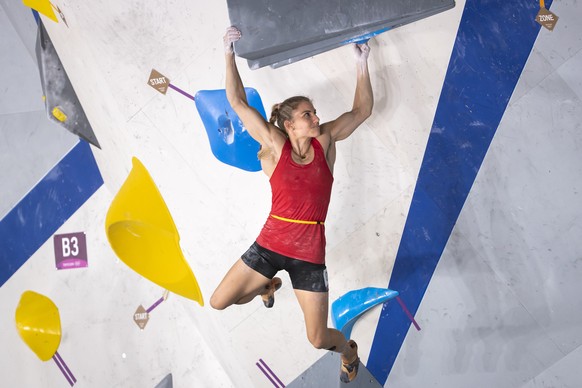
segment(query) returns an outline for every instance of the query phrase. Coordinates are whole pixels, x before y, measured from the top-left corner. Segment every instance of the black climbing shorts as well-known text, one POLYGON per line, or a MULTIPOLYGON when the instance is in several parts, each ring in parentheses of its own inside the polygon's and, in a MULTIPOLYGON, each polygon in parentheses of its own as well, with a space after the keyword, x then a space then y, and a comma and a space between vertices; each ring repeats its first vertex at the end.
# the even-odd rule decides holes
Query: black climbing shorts
POLYGON ((272 279, 278 271, 283 270, 287 271, 289 275, 294 289, 316 292, 328 292, 328 281, 327 272, 325 264, 316 264, 296 259, 290 258, 267 249, 255 242, 241 257, 244 263, 251 268, 266 277, 272 279))

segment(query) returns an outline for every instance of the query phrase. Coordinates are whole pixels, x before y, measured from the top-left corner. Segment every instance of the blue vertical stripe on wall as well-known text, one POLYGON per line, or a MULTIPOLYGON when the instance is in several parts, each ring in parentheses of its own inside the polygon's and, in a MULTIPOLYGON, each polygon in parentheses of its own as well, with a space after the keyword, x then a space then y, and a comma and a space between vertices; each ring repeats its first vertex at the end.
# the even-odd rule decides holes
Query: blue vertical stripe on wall
MULTIPOLYGON (((412 313, 416 313, 480 167, 529 55, 540 28, 534 19, 540 7, 538 1, 467 0, 464 9, 421 168, 388 288, 398 291, 412 313)), ((367 367, 381 384, 385 383, 411 324, 397 303, 392 301, 383 306, 370 353, 367 367)))
POLYGON ((56 231, 103 183, 101 176, 89 145, 85 141, 81 141, 3 218, 0 222, 0 286, 4 284, 56 231))

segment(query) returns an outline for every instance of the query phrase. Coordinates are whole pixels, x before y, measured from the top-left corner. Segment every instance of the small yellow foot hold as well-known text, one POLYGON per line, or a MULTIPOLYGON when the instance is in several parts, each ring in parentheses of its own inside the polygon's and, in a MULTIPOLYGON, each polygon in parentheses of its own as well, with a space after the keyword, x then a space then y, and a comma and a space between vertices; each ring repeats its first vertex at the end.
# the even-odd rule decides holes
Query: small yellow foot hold
POLYGON ((61 122, 65 122, 67 118, 67 116, 59 107, 55 107, 52 111, 52 115, 58 120, 61 122))

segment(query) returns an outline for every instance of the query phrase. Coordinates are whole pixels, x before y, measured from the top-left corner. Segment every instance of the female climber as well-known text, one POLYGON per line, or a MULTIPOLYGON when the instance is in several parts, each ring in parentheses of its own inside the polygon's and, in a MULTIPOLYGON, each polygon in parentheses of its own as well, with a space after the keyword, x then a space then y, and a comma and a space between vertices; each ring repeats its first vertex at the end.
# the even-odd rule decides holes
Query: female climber
POLYGON ((370 50, 368 44, 354 44, 357 81, 352 109, 332 121, 321 124, 311 100, 302 96, 291 97, 273 107, 271 117, 268 123, 247 101, 243 84, 236 66, 233 43, 241 38, 241 33, 236 27, 229 27, 223 37, 226 63, 226 93, 229 102, 251 136, 262 146, 259 155, 263 172, 269 177, 272 191, 272 204, 271 211, 257 239, 228 272, 210 298, 212 308, 222 310, 234 304, 245 304, 260 295, 266 307, 273 307, 275 291, 281 287, 281 279, 273 276, 280 270, 286 270, 289 274, 296 297, 303 312, 308 339, 315 348, 332 350, 341 353, 340 379, 345 382, 353 381, 358 371, 359 361, 356 342, 347 340, 341 332, 327 326, 329 305, 327 273, 325 263, 325 223, 333 180, 333 169, 336 157, 336 142, 345 139, 372 114, 373 96, 367 61, 370 50))

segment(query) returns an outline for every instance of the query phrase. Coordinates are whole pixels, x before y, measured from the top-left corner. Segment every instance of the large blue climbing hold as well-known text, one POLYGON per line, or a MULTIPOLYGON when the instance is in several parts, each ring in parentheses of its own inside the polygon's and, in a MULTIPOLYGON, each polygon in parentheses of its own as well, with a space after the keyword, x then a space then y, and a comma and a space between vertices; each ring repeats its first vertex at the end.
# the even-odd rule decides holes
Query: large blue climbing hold
POLYGON ((359 317, 374 306, 398 296, 398 292, 390 289, 382 288, 367 287, 362 289, 354 290, 348 292, 337 299, 332 303, 331 310, 331 316, 334 327, 342 332, 348 340, 350 337, 353 326, 359 317))
MULTIPOLYGON (((226 97, 226 90, 201 90, 195 96, 196 107, 204 124, 209 140, 212 152, 219 161, 246 171, 261 171, 261 166, 257 156, 260 146, 258 142, 253 139, 236 114, 232 109, 226 97)), ((248 102, 254 108, 266 119, 265 111, 260 96, 254 88, 245 88, 248 102)))

